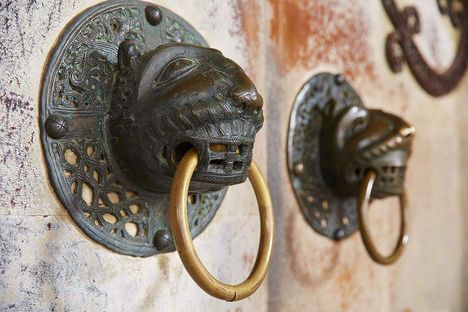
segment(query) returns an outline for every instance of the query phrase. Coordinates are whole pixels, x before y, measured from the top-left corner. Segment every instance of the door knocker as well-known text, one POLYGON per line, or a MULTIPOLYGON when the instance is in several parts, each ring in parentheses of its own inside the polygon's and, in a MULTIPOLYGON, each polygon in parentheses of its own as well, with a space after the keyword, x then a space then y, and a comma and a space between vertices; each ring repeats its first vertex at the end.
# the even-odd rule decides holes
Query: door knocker
POLYGON ((288 167, 294 191, 302 212, 313 229, 320 234, 335 240, 344 239, 359 229, 365 246, 372 259, 381 264, 390 264, 397 260, 408 242, 407 223, 407 207, 404 186, 404 176, 408 158, 411 152, 411 144, 415 131, 413 127, 397 116, 377 110, 366 109, 359 97, 342 75, 323 73, 311 78, 303 87, 296 98, 291 114, 288 144, 288 167), (401 221, 400 236, 394 251, 388 256, 381 255, 376 248, 367 230, 367 214, 369 200, 384 198, 390 196, 399 196, 400 200, 401 221))
POLYGON ((453 27, 460 30, 460 40, 455 57, 451 65, 444 73, 440 73, 430 67, 420 52, 413 38, 414 35, 420 32, 420 24, 418 12, 414 6, 409 6, 400 11, 397 6, 394 0, 382 0, 385 9, 395 29, 392 33, 387 36, 386 45, 386 57, 391 70, 395 73, 401 72, 405 61, 413 75, 422 88, 432 96, 442 96, 452 91, 459 83, 462 79, 467 69, 468 63, 468 0, 435 0, 442 15, 448 15, 453 27))
POLYGON ((88 9, 74 19, 60 37, 52 52, 42 83, 40 124, 43 148, 52 185, 60 200, 77 224, 88 236, 111 250, 131 256, 147 256, 177 250, 189 273, 200 286, 213 296, 230 301, 243 299, 253 293, 264 279, 270 263, 274 225, 269 190, 252 158, 255 136, 263 125, 262 98, 251 81, 240 67, 217 50, 208 48, 206 42, 196 30, 183 19, 165 8, 141 1, 108 1, 88 9), (249 278, 243 284, 232 286, 218 282, 204 269, 191 242, 209 223, 221 204, 228 186, 245 182, 248 176, 253 186, 259 203, 261 223, 261 238, 257 262, 249 278))

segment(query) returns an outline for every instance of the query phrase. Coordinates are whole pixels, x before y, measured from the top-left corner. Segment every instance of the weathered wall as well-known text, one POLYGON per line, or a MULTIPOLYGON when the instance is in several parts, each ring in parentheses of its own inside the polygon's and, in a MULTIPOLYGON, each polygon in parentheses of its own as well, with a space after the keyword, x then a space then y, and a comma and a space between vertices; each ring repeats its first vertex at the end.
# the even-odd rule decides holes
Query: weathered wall
MULTIPOLYGON (((270 274, 269 295, 270 311, 466 311, 466 278, 462 274, 466 259, 461 252, 468 246, 464 238, 463 228, 468 220, 466 212, 467 195, 465 189, 468 151, 465 144, 468 115, 466 109, 468 78, 451 95, 436 99, 425 94, 406 69, 399 75, 391 74, 384 57, 384 39, 392 29, 380 1, 354 0, 318 0, 312 1, 270 0, 269 5, 269 32, 268 49, 276 60, 267 68, 268 117, 276 122, 267 129, 269 179, 277 211, 278 233, 276 243, 276 254, 270 274), (393 266, 383 267, 373 263, 366 253, 358 233, 339 243, 318 236, 307 224, 300 212, 287 176, 286 160, 287 126, 293 101, 301 86, 313 75, 322 71, 342 72, 361 95, 366 105, 372 108, 380 108, 399 115, 414 125, 417 129, 406 182, 411 213, 411 237, 409 247, 399 261, 393 266)), ((435 0, 396 1, 400 5, 414 3, 420 12, 422 31, 417 42, 431 64, 442 70, 451 63, 456 43, 449 25, 438 13, 435 0)), ((373 205, 371 210, 372 232, 382 251, 391 249, 398 235, 398 211, 396 199, 389 199, 373 205)))
MULTIPOLYGON (((266 123, 257 140, 254 156, 268 175, 276 211, 277 231, 274 258, 269 278, 253 297, 237 303, 227 303, 210 298, 192 282, 175 253, 144 259, 120 256, 92 242, 75 226, 50 187, 40 146, 38 119, 38 96, 42 71, 49 49, 66 23, 83 9, 98 2, 94 0, 0 0, 0 193, 0 310, 23 311, 30 310, 109 311, 113 310, 221 311, 468 311, 466 299, 468 270, 462 267, 468 256, 468 246, 463 239, 466 233, 468 195, 465 191, 468 150, 465 143, 468 126, 468 78, 452 95, 437 99, 427 96, 406 70, 394 76, 385 63, 383 46, 386 34, 392 29, 379 1, 357 0, 304 0, 156 1, 189 20, 207 39, 209 43, 246 68, 265 98, 266 123), (401 115, 418 129, 407 178, 411 216, 411 242, 402 259, 392 267, 379 267, 369 259, 357 234, 339 243, 332 242, 316 234, 307 225, 299 211, 287 177, 285 149, 290 108, 297 92, 305 81, 320 71, 343 72, 370 108, 380 108, 401 115)), ((203 260, 215 275, 228 282, 240 282, 250 271, 256 253, 258 225, 255 199, 247 184, 231 188, 222 207, 209 227, 195 242, 203 260)), ((432 65, 443 68, 449 64, 454 50, 454 40, 449 34, 450 26, 437 14, 435 2, 424 0, 403 0, 417 5, 422 19, 422 33, 417 40, 432 65)), ((388 251, 397 236, 396 200, 390 199, 372 208, 373 234, 388 251)))

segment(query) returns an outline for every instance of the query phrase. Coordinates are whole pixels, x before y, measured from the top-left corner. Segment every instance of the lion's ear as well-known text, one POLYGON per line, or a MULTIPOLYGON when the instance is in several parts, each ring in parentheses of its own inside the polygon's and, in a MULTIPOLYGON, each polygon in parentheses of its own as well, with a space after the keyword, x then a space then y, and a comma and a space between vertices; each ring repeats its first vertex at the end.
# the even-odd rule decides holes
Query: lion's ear
POLYGON ((120 69, 130 69, 139 55, 134 42, 130 40, 125 40, 119 45, 118 56, 118 64, 120 69))

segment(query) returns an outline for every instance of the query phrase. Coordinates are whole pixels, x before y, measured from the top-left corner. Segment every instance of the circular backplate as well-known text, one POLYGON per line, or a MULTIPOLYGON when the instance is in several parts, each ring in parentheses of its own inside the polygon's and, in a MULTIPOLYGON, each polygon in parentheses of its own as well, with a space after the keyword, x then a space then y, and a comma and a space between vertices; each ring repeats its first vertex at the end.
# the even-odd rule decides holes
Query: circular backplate
MULTIPOLYGON (((42 142, 51 181, 59 198, 77 224, 88 236, 110 249, 123 254, 138 256, 146 256, 174 250, 167 217, 168 195, 156 195, 128 184, 116 166, 111 160, 106 143, 106 118, 109 108, 109 99, 116 67, 118 47, 123 40, 132 39, 141 53, 151 50, 162 44, 170 42, 184 42, 206 46, 206 42, 197 31, 184 20, 169 10, 142 1, 111 1, 89 8, 68 24, 52 51, 42 83, 40 124, 42 142)), ((189 206, 189 223, 194 237, 201 233, 213 217, 224 197, 226 189, 218 192, 190 195, 189 206)))
POLYGON ((336 240, 346 238, 358 229, 356 206, 357 202, 356 198, 345 198, 337 197, 327 186, 323 178, 320 166, 319 140, 322 122, 322 113, 332 105, 339 110, 352 106, 364 107, 358 95, 346 81, 342 75, 336 75, 328 73, 321 73, 311 78, 301 89, 296 98, 291 113, 288 137, 288 168, 294 191, 302 212, 308 222, 317 233, 336 240))

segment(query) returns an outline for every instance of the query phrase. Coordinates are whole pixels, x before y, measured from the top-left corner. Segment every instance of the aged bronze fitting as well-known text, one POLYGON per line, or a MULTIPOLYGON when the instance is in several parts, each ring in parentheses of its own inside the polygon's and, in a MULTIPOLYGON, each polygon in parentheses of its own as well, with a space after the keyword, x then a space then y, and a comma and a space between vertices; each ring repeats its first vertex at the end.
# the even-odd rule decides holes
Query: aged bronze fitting
MULTIPOLYGON (((365 224, 363 223, 365 211, 363 207, 370 198, 384 198, 390 196, 404 196, 404 177, 406 165, 411 152, 411 143, 415 132, 414 128, 397 116, 378 110, 366 109, 359 96, 341 75, 322 73, 311 78, 302 88, 295 100, 291 114, 288 145, 288 167, 295 194, 305 218, 315 231, 334 240, 340 240, 350 235, 360 227, 366 239, 365 243, 369 242, 365 224), (370 172, 375 175, 371 181, 367 178, 370 172), (370 191, 362 193, 363 188, 370 191)), ((406 220, 402 226, 405 239, 400 241, 407 241, 406 220)), ((402 209, 406 209, 406 205, 402 205, 402 209)))
POLYGON ((397 6, 394 0, 382 0, 385 9, 395 29, 392 33, 387 36, 386 45, 386 55, 388 63, 392 71, 396 73, 403 71, 403 64, 406 62, 413 75, 423 89, 432 96, 442 96, 452 91, 459 83, 463 77, 467 69, 468 63, 468 0, 435 0, 442 15, 448 15, 453 27, 460 30, 460 40, 455 57, 451 65, 445 72, 441 73, 432 68, 425 60, 418 48, 413 37, 420 32, 420 24, 418 11, 412 5, 400 10, 397 6))
POLYGON ((43 148, 52 185, 60 200, 78 225, 92 239, 119 253, 136 256, 146 256, 175 250, 168 217, 169 195, 177 165, 189 149, 195 149, 199 156, 199 163, 190 183, 187 220, 193 237, 201 233, 214 216, 224 197, 227 186, 244 182, 248 176, 255 136, 263 124, 262 99, 255 87, 241 68, 218 51, 207 47, 207 43, 195 29, 179 16, 162 7, 139 1, 107 1, 86 10, 69 23, 52 50, 42 82, 40 123, 43 148))
POLYGON ((372 190, 372 198, 384 198, 388 196, 400 194, 403 190, 404 175, 407 161, 410 154, 411 140, 415 129, 395 115, 389 114, 379 110, 370 110, 360 106, 353 106, 346 108, 333 108, 334 104, 330 102, 322 114, 322 122, 319 140, 320 164, 322 175, 327 186, 337 196, 345 198, 352 196, 358 193, 363 177, 367 171, 375 171, 378 177, 372 190))

